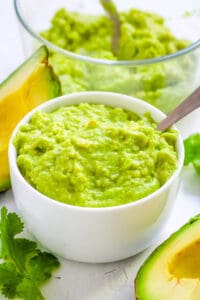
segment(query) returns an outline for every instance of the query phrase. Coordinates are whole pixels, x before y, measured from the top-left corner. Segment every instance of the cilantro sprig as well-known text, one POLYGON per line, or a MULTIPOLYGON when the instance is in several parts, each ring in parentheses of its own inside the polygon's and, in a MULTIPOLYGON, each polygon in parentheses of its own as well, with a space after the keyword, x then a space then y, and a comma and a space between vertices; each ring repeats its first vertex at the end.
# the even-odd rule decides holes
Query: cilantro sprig
POLYGON ((188 165, 191 162, 195 170, 199 175, 200 173, 200 134, 198 133, 197 133, 189 136, 189 137, 184 140, 185 156, 184 165, 188 165))
POLYGON ((24 226, 19 216, 15 213, 8 213, 7 207, 2 207, 1 211, 0 230, 0 256, 1 260, 0 269, 0 290, 3 295, 9 299, 20 298, 26 300, 43 300, 44 298, 39 288, 47 280, 51 277, 52 271, 60 265, 58 259, 53 255, 49 253, 40 251, 37 246, 37 242, 15 236, 23 232, 24 226))

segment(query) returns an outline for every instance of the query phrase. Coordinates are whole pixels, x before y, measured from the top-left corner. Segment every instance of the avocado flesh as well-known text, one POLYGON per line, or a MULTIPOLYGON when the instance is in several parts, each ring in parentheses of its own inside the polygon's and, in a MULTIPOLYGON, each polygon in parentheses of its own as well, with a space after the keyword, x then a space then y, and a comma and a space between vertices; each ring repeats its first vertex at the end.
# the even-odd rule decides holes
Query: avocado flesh
POLYGON ((151 254, 140 269, 136 277, 135 284, 136 299, 139 300, 200 300, 200 215, 198 215, 193 218, 176 232, 172 235, 151 254))
POLYGON ((46 47, 42 46, 0 85, 0 192, 5 190, 10 187, 9 169, 7 152, 10 135, 17 124, 23 117, 26 113, 38 105, 61 94, 60 83, 53 70, 48 64, 48 51, 46 47))

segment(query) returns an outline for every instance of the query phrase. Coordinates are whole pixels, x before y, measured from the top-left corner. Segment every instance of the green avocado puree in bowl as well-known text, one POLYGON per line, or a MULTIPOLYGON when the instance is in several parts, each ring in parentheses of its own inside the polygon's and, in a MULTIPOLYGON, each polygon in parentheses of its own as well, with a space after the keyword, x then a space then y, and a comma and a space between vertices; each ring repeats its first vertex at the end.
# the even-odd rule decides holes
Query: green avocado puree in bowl
MULTIPOLYGON (((97 59, 103 59, 114 62, 123 61, 135 61, 144 60, 161 57, 174 53, 189 46, 190 41, 176 38, 165 23, 164 18, 154 13, 147 12, 136 9, 131 9, 125 12, 119 12, 121 27, 121 33, 118 52, 115 56, 111 49, 112 24, 106 15, 89 15, 81 13, 68 11, 64 9, 60 9, 55 14, 51 22, 51 27, 47 30, 42 32, 41 36, 53 44, 59 47, 74 53, 97 59)), ((142 99, 150 103, 166 113, 170 111, 188 95, 193 91, 197 64, 194 53, 189 53, 173 59, 150 64, 122 65, 115 65, 92 63, 82 60, 70 58, 52 50, 50 60, 61 81, 63 94, 74 92, 94 90, 105 91, 112 91, 129 95, 142 99)))
POLYGON ((82 103, 77 105, 64 106, 49 113, 38 111, 33 114, 29 123, 21 126, 17 133, 14 142, 17 152, 17 164, 22 174, 29 183, 40 192, 56 200, 73 205, 85 207, 104 207, 115 206, 139 200, 160 188, 171 176, 177 168, 177 154, 176 149, 177 131, 170 129, 165 132, 156 131, 156 124, 148 113, 141 117, 130 111, 101 104, 82 103))

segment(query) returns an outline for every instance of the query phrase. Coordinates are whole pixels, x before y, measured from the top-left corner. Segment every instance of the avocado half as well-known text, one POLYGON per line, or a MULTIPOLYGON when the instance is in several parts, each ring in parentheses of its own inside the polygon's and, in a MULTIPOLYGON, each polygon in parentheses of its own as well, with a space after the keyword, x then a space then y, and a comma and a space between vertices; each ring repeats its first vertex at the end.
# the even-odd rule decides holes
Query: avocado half
POLYGON ((48 63, 48 49, 44 46, 42 46, 28 59, 4 81, 0 85, 0 192, 5 190, 10 187, 10 183, 8 159, 8 143, 12 132, 16 125, 24 115, 38 105, 61 94, 61 88, 60 83, 52 68, 48 63))
POLYGON ((141 267, 135 279, 135 291, 137 300, 200 300, 200 214, 190 219, 190 221, 173 234, 151 254, 141 267))

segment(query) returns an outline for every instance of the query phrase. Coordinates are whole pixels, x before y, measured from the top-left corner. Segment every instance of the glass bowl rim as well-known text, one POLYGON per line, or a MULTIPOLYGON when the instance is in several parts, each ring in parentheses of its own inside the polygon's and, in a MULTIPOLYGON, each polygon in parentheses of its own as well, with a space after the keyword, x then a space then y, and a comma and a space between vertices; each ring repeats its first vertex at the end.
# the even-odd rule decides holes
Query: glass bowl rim
POLYGON ((200 38, 196 41, 191 44, 187 47, 173 53, 163 56, 161 56, 154 58, 138 60, 117 60, 101 59, 88 56, 75 53, 64 49, 55 45, 47 40, 43 38, 29 26, 23 17, 21 12, 20 9, 20 1, 22 0, 14 0, 14 8, 17 18, 26 31, 34 38, 46 45, 49 48, 53 50, 70 58, 78 60, 89 63, 99 64, 101 65, 124 66, 135 66, 151 64, 162 62, 181 56, 191 52, 199 47, 200 47, 200 38))

